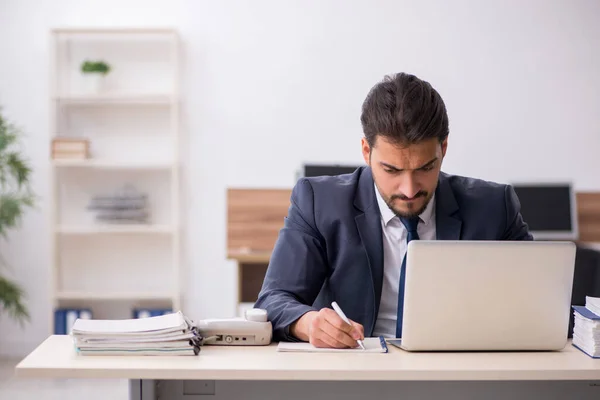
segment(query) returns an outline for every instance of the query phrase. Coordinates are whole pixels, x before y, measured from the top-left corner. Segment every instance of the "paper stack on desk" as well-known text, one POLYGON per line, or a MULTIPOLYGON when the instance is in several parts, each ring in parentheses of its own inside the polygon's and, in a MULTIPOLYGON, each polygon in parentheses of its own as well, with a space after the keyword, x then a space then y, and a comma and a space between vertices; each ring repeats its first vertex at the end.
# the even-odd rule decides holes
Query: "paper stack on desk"
POLYGON ((586 296, 586 306, 573 306, 575 316, 573 334, 573 345, 594 358, 600 358, 600 298, 586 296))
POLYGON ((191 321, 180 312, 153 317, 138 319, 110 320, 93 320, 77 319, 72 328, 71 333, 78 353, 84 355, 195 355, 199 353, 202 338, 191 321))

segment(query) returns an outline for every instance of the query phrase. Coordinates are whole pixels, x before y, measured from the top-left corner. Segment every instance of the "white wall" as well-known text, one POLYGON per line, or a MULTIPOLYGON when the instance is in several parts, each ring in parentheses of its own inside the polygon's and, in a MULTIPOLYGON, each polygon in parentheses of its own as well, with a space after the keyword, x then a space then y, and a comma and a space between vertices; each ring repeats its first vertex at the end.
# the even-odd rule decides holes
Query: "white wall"
MULTIPOLYGON (((187 262, 184 278, 184 311, 195 318, 232 315, 236 277, 233 263, 225 260, 226 187, 291 187, 296 171, 304 161, 361 163, 359 109, 368 89, 387 73, 406 70, 432 82, 446 100, 451 122, 451 142, 444 170, 496 180, 572 179, 579 190, 599 190, 600 108, 600 3, 594 0, 560 1, 339 1, 192 1, 124 0, 66 1, 0 0, 0 103, 6 114, 29 133, 25 145, 35 171, 34 188, 43 200, 48 194, 48 73, 48 28, 60 26, 120 26, 157 25, 177 28, 183 38, 183 125, 188 136, 184 173, 187 231, 184 243, 187 262)), ((22 226, 0 250, 13 266, 14 275, 26 288, 33 322, 24 329, 0 316, 0 353, 22 355, 50 334, 48 205, 41 201, 37 211, 29 213, 22 226)))

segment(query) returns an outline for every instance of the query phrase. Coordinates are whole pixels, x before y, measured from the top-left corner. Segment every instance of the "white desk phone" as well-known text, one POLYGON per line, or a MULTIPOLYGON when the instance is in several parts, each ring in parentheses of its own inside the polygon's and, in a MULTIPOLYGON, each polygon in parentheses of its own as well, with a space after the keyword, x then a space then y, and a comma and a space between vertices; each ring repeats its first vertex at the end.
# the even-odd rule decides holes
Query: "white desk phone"
POLYGON ((271 343, 272 337, 272 326, 271 322, 267 320, 267 314, 266 310, 260 309, 249 309, 244 313, 244 317, 225 319, 213 319, 199 320, 196 326, 198 331, 204 338, 203 345, 239 345, 243 346, 252 345, 267 345, 271 343))

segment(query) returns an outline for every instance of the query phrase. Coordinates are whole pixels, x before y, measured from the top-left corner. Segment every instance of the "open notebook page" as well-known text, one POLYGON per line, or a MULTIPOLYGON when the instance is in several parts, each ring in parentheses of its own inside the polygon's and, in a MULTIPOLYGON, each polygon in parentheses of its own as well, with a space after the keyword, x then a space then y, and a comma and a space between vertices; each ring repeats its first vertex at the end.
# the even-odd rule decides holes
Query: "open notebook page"
POLYGON ((360 347, 348 349, 318 348, 307 342, 279 342, 277 349, 280 352, 335 352, 380 353, 387 353, 388 349, 384 339, 381 337, 367 337, 364 341, 365 350, 361 349, 360 347))

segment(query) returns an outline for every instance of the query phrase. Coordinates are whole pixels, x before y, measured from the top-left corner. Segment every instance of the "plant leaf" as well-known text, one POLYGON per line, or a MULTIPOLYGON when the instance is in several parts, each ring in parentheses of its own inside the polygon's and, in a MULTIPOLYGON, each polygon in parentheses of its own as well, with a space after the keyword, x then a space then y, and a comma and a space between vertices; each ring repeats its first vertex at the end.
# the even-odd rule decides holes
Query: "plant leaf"
MULTIPOLYGON (((9 229, 17 226, 21 220, 25 207, 33 206, 34 199, 29 186, 29 180, 31 173, 31 169, 22 157, 16 145, 23 132, 20 128, 8 122, 0 111, 0 231, 0 235, 6 237, 9 229)), ((10 316, 22 323, 30 318, 24 303, 24 290, 17 284, 0 275, 0 311, 6 310, 10 316)), ((0 255, 1 266, 8 266, 0 255)))
POLYGON ((0 154, 0 185, 3 189, 6 186, 7 180, 6 166, 5 159, 4 155, 0 154))
POLYGON ((6 236, 7 228, 13 228, 17 226, 21 219, 23 212, 23 197, 12 194, 4 194, 0 196, 0 235, 6 236))
POLYGON ((27 166, 18 153, 14 152, 10 152, 7 157, 6 164, 9 168, 11 172, 17 183, 17 187, 20 188, 27 182, 28 182, 29 176, 31 172, 31 168, 27 166))
POLYGON ((25 295, 24 290, 18 284, 10 282, 7 278, 0 276, 0 306, 9 313, 10 316, 22 323, 26 320, 30 321, 30 316, 26 307, 23 302, 23 299, 25 295))
POLYGON ((30 194, 26 194, 28 195, 23 195, 21 198, 21 200, 23 204, 29 207, 34 207, 35 205, 35 199, 34 195, 30 194))
POLYGON ((17 131, 16 127, 8 123, 0 116, 0 151, 3 151, 13 144, 17 141, 17 131))

